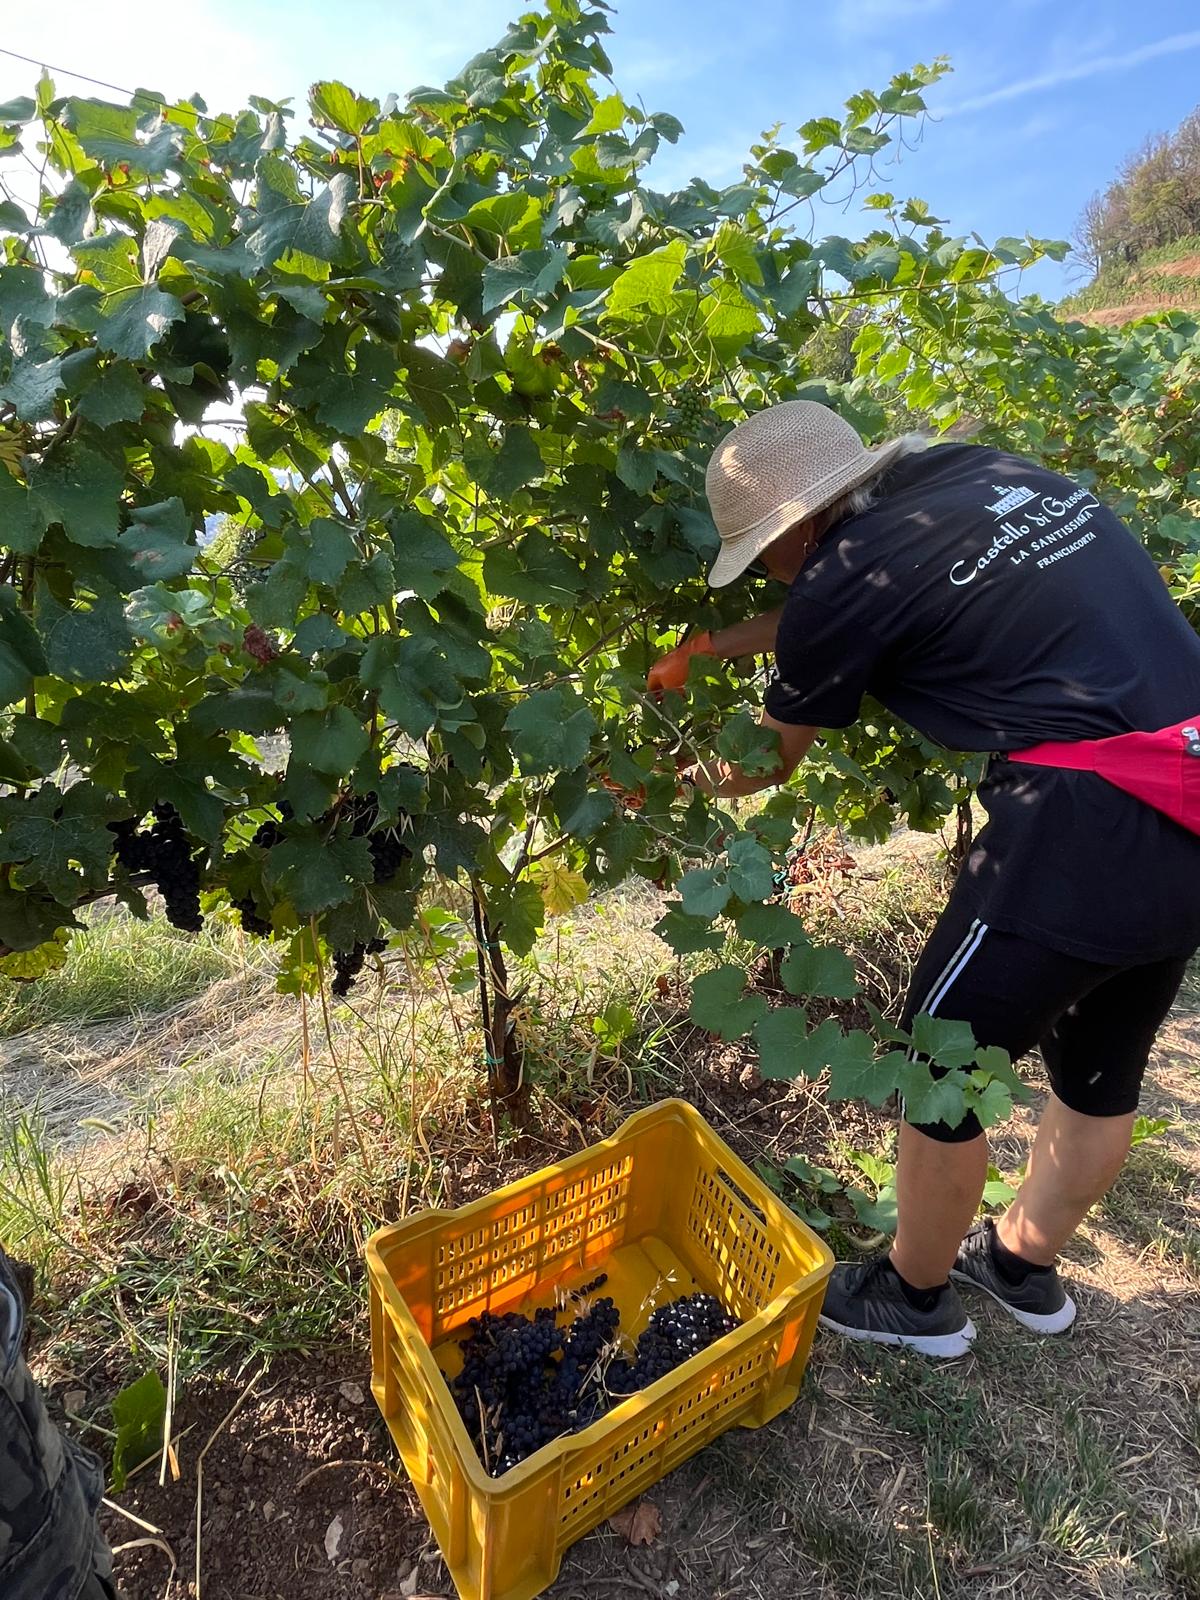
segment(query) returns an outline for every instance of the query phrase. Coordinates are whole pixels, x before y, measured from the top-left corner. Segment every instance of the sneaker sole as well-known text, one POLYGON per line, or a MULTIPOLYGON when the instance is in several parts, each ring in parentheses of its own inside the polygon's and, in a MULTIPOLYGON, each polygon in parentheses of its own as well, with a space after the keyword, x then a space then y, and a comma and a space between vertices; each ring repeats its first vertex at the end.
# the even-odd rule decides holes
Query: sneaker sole
POLYGON ((949 1276, 953 1280, 986 1294, 1027 1330, 1048 1335, 1060 1334, 1068 1330, 1076 1318, 1077 1310, 1075 1302, 1067 1295, 1063 1306, 1053 1313, 1038 1314, 1022 1310, 1003 1298, 1000 1294, 975 1278, 952 1268, 949 1276))
POLYGON ((977 1331, 969 1317, 960 1331, 942 1335, 906 1335, 877 1330, 869 1330, 843 1325, 823 1314, 819 1318, 820 1325, 848 1339, 890 1346, 900 1346, 934 1358, 953 1359, 968 1354, 977 1331))

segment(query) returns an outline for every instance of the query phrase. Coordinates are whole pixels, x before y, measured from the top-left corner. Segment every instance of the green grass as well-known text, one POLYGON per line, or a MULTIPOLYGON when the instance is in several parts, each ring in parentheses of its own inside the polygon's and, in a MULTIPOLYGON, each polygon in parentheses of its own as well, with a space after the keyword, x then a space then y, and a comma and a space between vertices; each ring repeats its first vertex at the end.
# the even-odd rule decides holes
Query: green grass
POLYGON ((204 992, 213 982, 263 958, 231 927, 217 923, 196 936, 174 930, 160 914, 143 923, 120 910, 97 918, 89 930, 72 936, 64 968, 34 983, 0 978, 0 1038, 37 1028, 57 1025, 77 1027, 124 1017, 139 1017, 161 1012, 204 992))

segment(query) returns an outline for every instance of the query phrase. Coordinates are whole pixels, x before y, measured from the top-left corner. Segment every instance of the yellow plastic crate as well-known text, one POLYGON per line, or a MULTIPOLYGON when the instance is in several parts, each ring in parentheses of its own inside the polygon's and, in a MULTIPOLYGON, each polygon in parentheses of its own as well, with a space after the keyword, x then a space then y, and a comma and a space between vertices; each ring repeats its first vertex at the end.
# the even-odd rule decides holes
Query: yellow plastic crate
POLYGON ((570 1545, 732 1425, 760 1427, 797 1396, 833 1259, 823 1242, 784 1206, 687 1103, 672 1099, 636 1114, 610 1139, 455 1211, 426 1211, 376 1233, 368 1243, 374 1392, 463 1600, 531 1600, 552 1582, 570 1545), (531 1311, 603 1272, 621 1313, 622 1330, 636 1338, 657 1304, 700 1290, 714 1294, 742 1325, 656 1383, 626 1399, 589 1427, 545 1446, 499 1478, 486 1474, 446 1388, 445 1375, 459 1371, 464 1324, 484 1311, 531 1311))

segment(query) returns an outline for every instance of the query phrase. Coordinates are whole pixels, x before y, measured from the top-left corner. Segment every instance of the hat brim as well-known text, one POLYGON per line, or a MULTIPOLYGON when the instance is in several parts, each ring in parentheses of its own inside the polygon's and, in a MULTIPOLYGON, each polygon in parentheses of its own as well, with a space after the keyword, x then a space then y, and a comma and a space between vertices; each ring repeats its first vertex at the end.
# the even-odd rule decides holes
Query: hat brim
POLYGON ((799 523, 823 510, 840 496, 886 468, 904 446, 904 440, 894 440, 869 451, 852 465, 842 468, 818 484, 804 498, 783 503, 760 521, 733 538, 724 541, 708 576, 709 587, 723 587, 734 581, 774 542, 799 523))

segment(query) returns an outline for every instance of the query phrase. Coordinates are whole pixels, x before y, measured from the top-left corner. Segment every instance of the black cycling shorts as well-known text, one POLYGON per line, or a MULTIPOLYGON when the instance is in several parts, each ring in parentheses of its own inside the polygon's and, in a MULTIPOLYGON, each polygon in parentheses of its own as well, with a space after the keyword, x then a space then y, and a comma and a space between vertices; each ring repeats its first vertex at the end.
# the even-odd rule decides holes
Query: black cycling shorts
MULTIPOLYGON (((973 916, 960 895, 954 895, 933 931, 914 972, 901 1024, 907 1030, 919 1012, 970 1023, 978 1045, 1004 1047, 1013 1061, 1040 1047, 1054 1095, 1071 1109, 1085 1115, 1101 1117, 1128 1114, 1137 1108, 1143 1076, 1154 1040, 1176 996, 1191 957, 1183 955, 1140 965, 1102 965, 1059 952, 1015 934, 995 930, 973 916)), ((912 1124, 929 1136, 945 1142, 963 1142, 983 1131, 973 1114, 955 1129, 943 1124, 912 1124)))

